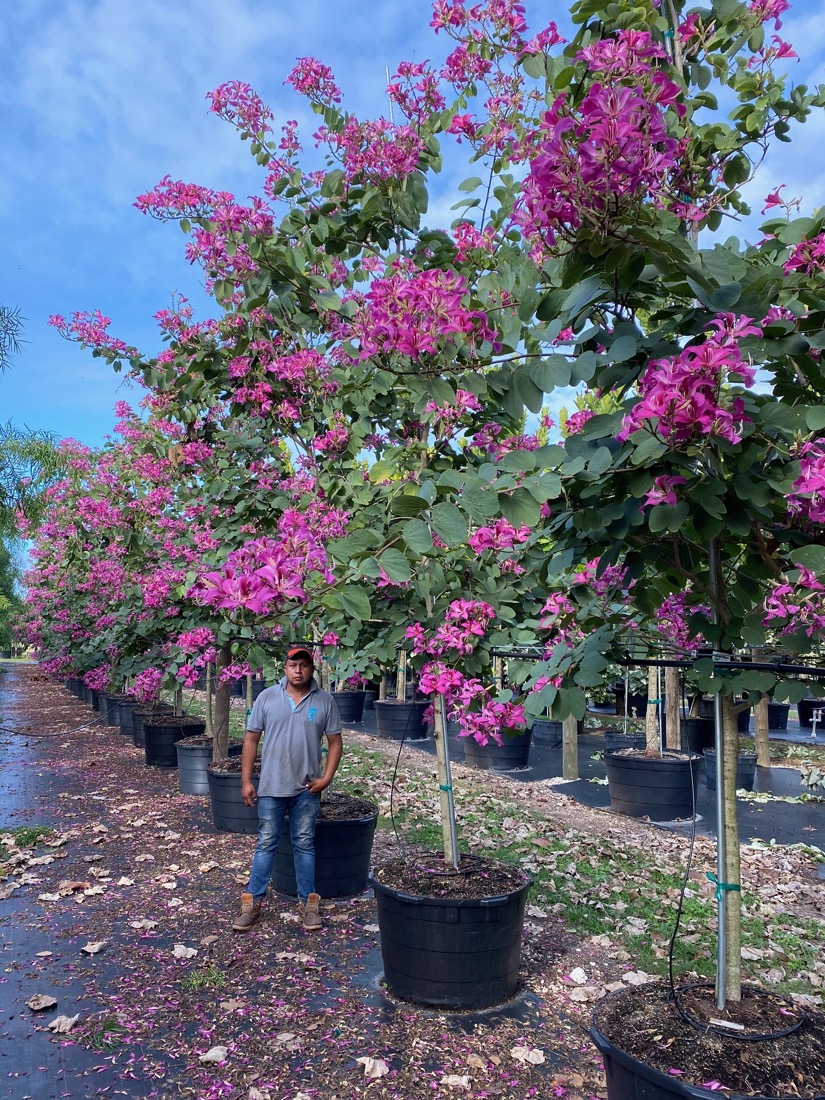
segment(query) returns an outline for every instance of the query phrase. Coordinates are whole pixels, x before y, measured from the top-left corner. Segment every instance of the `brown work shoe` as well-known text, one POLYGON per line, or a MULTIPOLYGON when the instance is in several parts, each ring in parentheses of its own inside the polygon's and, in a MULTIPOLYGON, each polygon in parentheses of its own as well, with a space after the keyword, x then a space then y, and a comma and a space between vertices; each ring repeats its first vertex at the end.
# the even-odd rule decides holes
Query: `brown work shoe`
POLYGON ((252 926, 261 919, 262 901, 254 902, 253 894, 244 892, 241 896, 241 906, 232 926, 233 931, 240 932, 246 932, 250 930, 252 926))
POLYGON ((308 894, 307 903, 299 903, 299 914, 302 920, 303 928, 307 930, 319 930, 322 926, 322 919, 319 912, 320 896, 316 893, 308 894))

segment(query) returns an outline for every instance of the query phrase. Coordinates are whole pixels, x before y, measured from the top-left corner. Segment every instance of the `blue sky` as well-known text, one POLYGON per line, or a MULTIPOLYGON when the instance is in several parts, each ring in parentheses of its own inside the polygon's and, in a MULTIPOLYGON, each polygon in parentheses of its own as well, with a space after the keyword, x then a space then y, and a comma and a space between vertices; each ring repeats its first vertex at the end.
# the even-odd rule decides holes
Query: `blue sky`
MULTIPOLYGON (((115 0, 29 0, 7 7, 0 20, 3 63, 0 80, 5 125, 0 164, 0 221, 6 261, 0 267, 0 303, 18 307, 25 320, 25 343, 10 370, 0 376, 0 420, 73 437, 91 446, 101 445, 114 424, 113 405, 118 398, 137 402, 140 395, 98 359, 61 339, 47 324, 49 315, 97 308, 112 319, 111 333, 152 355, 161 347, 153 317, 179 291, 191 299, 202 316, 209 308, 200 290, 200 272, 183 259, 185 239, 175 225, 159 223, 139 213, 131 204, 164 175, 234 192, 241 199, 256 191, 262 176, 232 128, 208 112, 205 94, 225 80, 240 79, 252 84, 273 108, 277 124, 297 117, 306 140, 317 122, 283 80, 298 56, 313 55, 332 66, 348 109, 364 118, 386 112, 385 73, 403 59, 440 59, 448 44, 429 29, 430 0, 302 0, 142 0, 134 5, 115 0)), ((775 185, 786 182, 785 195, 803 197, 806 211, 825 204, 825 120, 821 115, 798 131, 795 143, 771 152, 750 195, 755 208, 775 185)), ((825 81, 825 32, 817 0, 801 0, 785 17, 781 35, 794 43, 803 60, 789 64, 792 80, 811 84, 825 81)), ((565 7, 528 1, 528 17, 538 30, 551 17, 564 24, 565 7)), ((449 200, 435 198, 429 222, 447 224, 449 200)))

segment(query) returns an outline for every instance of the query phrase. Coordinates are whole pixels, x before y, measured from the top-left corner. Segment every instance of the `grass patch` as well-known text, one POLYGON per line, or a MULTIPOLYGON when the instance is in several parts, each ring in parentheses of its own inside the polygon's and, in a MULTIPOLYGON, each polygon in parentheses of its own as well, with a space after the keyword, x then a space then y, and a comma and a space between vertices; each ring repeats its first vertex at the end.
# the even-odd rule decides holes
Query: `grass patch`
POLYGON ((52 834, 53 830, 49 827, 43 826, 23 826, 8 830, 0 830, 0 862, 8 861, 14 848, 25 848, 36 847, 38 843, 46 837, 52 834))
POLYGON ((105 1016, 91 1022, 78 1036, 79 1041, 88 1048, 100 1053, 109 1053, 115 1051, 125 1040, 127 1029, 113 1016, 105 1016))
POLYGON ((213 963, 191 971, 181 980, 180 985, 181 991, 192 992, 205 989, 213 989, 222 988, 226 983, 226 978, 222 970, 213 963))

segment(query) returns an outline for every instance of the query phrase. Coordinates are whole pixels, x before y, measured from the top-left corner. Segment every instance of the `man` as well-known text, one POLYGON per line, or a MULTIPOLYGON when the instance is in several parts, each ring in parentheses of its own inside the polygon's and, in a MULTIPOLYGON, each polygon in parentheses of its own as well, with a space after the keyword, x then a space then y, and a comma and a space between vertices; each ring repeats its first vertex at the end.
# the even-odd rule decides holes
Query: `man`
POLYGON ((236 932, 246 932, 260 919, 263 899, 269 883, 285 815, 289 814, 290 835, 293 848, 300 914, 305 930, 320 929, 319 896, 315 890, 315 863, 314 836, 322 791, 330 785, 342 757, 342 736, 340 715, 334 698, 319 687, 315 679, 312 652, 303 644, 294 644, 286 651, 285 674, 279 684, 260 692, 249 718, 241 758, 241 792, 244 803, 252 808, 257 802, 259 829, 247 890, 241 895, 241 907, 232 927, 236 932), (261 772, 256 791, 251 778, 262 733, 261 772), (326 734, 328 745, 326 764, 321 771, 321 741, 326 734))

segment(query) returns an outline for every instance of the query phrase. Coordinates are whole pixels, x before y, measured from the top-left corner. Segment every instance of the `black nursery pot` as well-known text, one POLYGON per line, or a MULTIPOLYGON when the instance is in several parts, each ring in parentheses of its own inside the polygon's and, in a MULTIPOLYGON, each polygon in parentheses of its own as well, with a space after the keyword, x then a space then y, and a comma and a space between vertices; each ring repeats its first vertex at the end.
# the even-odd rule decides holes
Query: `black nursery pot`
POLYGON ((512 998, 517 989, 524 911, 530 878, 522 887, 502 896, 479 899, 430 898, 408 894, 380 883, 373 874, 371 879, 376 899, 385 981, 390 992, 402 999, 421 1005, 460 1010, 483 1009, 512 998))
MULTIPOLYGON (((740 752, 737 758, 736 781, 736 789, 753 790, 757 758, 756 753, 748 753, 740 752)), ((716 751, 707 748, 704 752, 705 768, 705 782, 708 789, 717 790, 716 775, 716 751)))
MULTIPOLYGON (((210 764, 206 768, 213 824, 217 830, 245 834, 256 834, 258 830, 258 819, 257 808, 246 806, 241 796, 241 777, 239 768, 226 767, 231 763, 228 759, 210 764)), ((253 775, 253 782, 257 783, 259 772, 253 775)))
MULTIPOLYGON (((375 807, 374 812, 366 816, 343 819, 325 819, 322 815, 317 821, 314 841, 315 849, 315 882, 317 892, 324 898, 355 896, 367 888, 373 841, 379 810, 375 807)), ((284 823, 271 880, 273 889, 292 896, 298 895, 288 817, 284 823)))
POLYGON ((472 737, 463 738, 465 750, 465 765, 483 770, 509 771, 527 768, 532 738, 532 730, 523 729, 515 733, 503 732, 503 743, 499 744, 491 739, 485 746, 481 744, 472 737))
POLYGON ((376 701, 375 706, 377 736, 392 740, 419 740, 427 737, 427 729, 424 717, 429 703, 412 701, 403 702, 387 701, 376 701))
POLYGON ((561 747, 563 740, 563 722, 544 718, 538 718, 533 721, 532 732, 532 741, 536 746, 555 748, 561 747))
POLYGON ((628 753, 606 752, 605 757, 611 808, 616 812, 635 817, 647 817, 656 822, 694 817, 698 774, 701 758, 698 754, 672 755, 649 757, 641 753, 628 753))
POLYGON ((144 745, 145 761, 147 765, 160 767, 177 768, 178 764, 176 746, 177 742, 185 738, 204 733, 206 721, 194 717, 175 715, 169 716, 157 715, 144 720, 144 745))
POLYGON ((360 690, 342 690, 332 692, 332 696, 338 707, 342 722, 362 722, 365 702, 365 692, 360 690))

